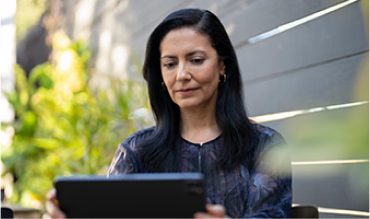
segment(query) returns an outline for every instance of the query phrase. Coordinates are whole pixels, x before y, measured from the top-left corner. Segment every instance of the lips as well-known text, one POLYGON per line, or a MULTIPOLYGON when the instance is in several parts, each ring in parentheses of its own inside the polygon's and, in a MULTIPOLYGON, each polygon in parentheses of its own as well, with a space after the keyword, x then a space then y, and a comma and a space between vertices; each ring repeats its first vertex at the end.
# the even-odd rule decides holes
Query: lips
POLYGON ((190 95, 196 91, 198 89, 196 88, 190 88, 188 89, 182 89, 177 91, 179 94, 184 95, 190 95))

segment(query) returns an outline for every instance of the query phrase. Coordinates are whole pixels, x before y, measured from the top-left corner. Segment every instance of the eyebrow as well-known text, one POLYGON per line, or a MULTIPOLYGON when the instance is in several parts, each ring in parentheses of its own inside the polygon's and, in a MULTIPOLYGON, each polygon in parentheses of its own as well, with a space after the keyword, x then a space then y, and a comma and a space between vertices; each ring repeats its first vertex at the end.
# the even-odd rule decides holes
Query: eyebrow
MULTIPOLYGON (((202 50, 196 50, 191 52, 190 52, 186 54, 186 58, 187 57, 191 56, 197 53, 201 53, 206 54, 206 51, 202 50)), ((176 56, 170 55, 165 55, 163 56, 159 59, 168 58, 177 58, 176 56)))

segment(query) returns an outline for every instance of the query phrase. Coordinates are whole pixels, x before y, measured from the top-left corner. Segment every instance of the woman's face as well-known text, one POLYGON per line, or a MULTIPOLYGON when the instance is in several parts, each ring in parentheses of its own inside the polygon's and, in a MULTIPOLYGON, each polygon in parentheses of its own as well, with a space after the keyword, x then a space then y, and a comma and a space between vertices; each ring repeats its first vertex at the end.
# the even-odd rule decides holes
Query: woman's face
POLYGON ((160 46, 160 52, 161 56, 160 60, 162 76, 167 89, 172 101, 178 105, 182 109, 214 109, 216 102, 218 93, 219 77, 224 74, 224 63, 220 61, 216 51, 211 45, 207 37, 198 33, 190 28, 182 28, 170 31, 162 40, 160 46))

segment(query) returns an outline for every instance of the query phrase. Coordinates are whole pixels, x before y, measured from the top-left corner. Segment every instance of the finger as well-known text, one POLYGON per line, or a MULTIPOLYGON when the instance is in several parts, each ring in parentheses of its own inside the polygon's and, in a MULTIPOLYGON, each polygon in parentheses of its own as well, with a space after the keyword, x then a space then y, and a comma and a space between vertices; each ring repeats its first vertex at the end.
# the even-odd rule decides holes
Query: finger
POLYGON ((45 205, 47 213, 50 218, 66 218, 66 215, 60 210, 58 205, 57 204, 56 190, 54 189, 53 189, 49 191, 47 195, 47 200, 45 205))
POLYGON ((46 209, 51 219, 52 218, 66 218, 66 215, 55 205, 56 204, 50 201, 47 201, 46 204, 46 209))
POLYGON ((193 217, 196 218, 212 218, 212 216, 206 213, 202 212, 199 212, 195 213, 193 217))
POLYGON ((46 199, 53 201, 51 200, 56 200, 57 196, 56 198, 56 190, 57 189, 53 188, 49 190, 46 196, 48 198, 46 199))
POLYGON ((219 205, 206 205, 207 213, 214 217, 222 218, 226 216, 226 211, 224 207, 225 206, 219 205))
POLYGON ((46 212, 44 213, 43 213, 41 218, 44 219, 51 219, 50 215, 46 212))

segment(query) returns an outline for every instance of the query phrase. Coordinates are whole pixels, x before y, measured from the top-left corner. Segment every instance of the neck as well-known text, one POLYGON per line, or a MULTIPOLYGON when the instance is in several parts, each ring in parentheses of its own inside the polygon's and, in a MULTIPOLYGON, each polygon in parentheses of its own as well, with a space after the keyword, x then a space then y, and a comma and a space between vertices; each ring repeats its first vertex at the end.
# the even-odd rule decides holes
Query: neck
POLYGON ((191 111, 181 110, 181 118, 180 129, 182 138, 194 143, 204 143, 212 140, 216 138, 221 134, 221 130, 217 123, 216 119, 215 110, 208 111, 204 110, 196 111, 191 111))

